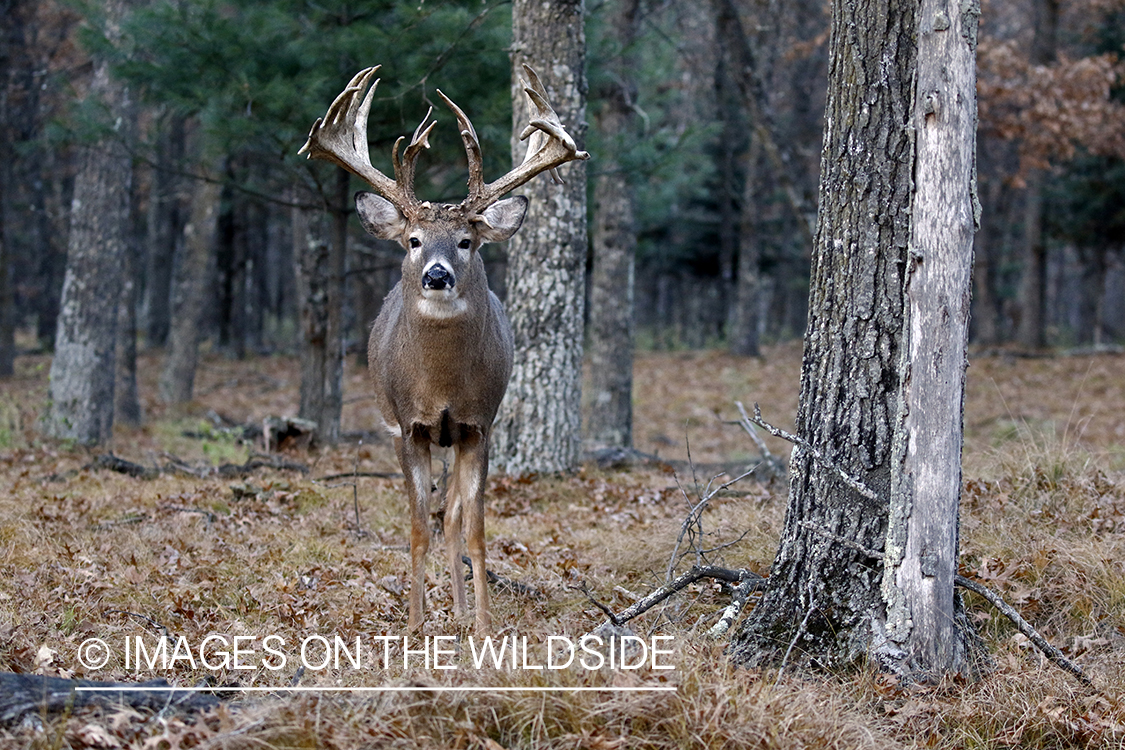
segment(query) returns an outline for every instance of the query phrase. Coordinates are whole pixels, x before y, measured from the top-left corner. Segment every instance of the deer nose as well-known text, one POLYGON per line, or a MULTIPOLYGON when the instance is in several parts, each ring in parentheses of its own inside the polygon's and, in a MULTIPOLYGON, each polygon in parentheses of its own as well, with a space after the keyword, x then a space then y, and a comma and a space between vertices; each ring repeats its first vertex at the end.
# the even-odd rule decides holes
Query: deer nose
POLYGON ((424 272, 422 280, 423 287, 427 289, 441 290, 447 287, 453 288, 455 281, 454 277, 441 263, 436 263, 424 272))

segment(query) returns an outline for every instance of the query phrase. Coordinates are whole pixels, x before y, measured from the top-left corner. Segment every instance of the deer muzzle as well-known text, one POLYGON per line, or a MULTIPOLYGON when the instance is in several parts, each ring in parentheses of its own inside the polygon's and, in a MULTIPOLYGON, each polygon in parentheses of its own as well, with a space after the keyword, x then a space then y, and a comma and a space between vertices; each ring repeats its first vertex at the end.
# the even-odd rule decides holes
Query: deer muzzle
POLYGON ((422 284, 424 289, 441 290, 452 288, 455 284, 455 277, 453 273, 440 263, 434 263, 423 273, 422 284))

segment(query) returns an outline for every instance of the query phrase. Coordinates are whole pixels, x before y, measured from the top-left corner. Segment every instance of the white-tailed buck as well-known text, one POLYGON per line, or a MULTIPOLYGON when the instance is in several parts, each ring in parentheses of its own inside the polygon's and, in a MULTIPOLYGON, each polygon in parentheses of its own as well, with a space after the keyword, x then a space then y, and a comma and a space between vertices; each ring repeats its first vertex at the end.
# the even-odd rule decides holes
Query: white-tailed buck
POLYGON ((468 157, 468 196, 455 206, 418 200, 413 188, 416 160, 435 124, 427 113, 400 157, 401 137, 393 148, 393 181, 371 165, 366 132, 369 112, 377 80, 367 89, 379 67, 361 70, 314 125, 300 153, 333 162, 369 183, 380 195, 362 191, 356 194, 357 212, 366 231, 379 238, 398 241, 406 251, 401 280, 387 296, 371 332, 369 344, 370 373, 382 417, 392 434, 404 476, 411 509, 412 584, 410 594, 409 624, 412 631, 421 627, 424 616, 424 563, 429 544, 428 503, 431 490, 431 445, 452 446, 455 455, 444 519, 444 536, 452 582, 455 613, 461 619, 467 609, 460 540, 464 523, 474 583, 477 631, 489 631, 491 623, 485 566, 484 496, 491 428, 511 372, 513 352, 512 332, 499 299, 489 290, 479 249, 482 243, 507 240, 519 229, 527 208, 526 197, 499 198, 545 171, 553 171, 566 162, 588 158, 561 125, 535 72, 525 65, 531 118, 520 139, 530 138, 525 162, 494 182, 484 182, 480 142, 466 114, 439 90, 438 94, 455 115, 468 157))

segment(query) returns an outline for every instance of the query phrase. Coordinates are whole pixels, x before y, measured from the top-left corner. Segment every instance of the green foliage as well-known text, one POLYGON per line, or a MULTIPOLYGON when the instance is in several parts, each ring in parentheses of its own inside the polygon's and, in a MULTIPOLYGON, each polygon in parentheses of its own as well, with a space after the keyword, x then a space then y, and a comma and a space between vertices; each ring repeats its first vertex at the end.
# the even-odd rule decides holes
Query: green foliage
MULTIPOLYGON (((124 24, 122 38, 116 45, 116 72, 142 90, 145 100, 197 118, 212 154, 246 155, 247 161, 271 166, 278 180, 291 180, 296 176, 327 174, 325 165, 308 162, 296 153, 316 118, 321 116, 355 73, 370 65, 383 64, 384 83, 380 85, 369 121, 373 164, 389 173, 390 147, 396 137, 415 128, 438 84, 478 121, 487 154, 506 157, 510 116, 507 49, 510 32, 510 9, 506 4, 463 0, 416 4, 384 0, 310 2, 286 0, 264 3, 251 0, 162 0, 135 11, 124 24)), ((434 166, 455 163, 461 148, 450 114, 435 111, 442 123, 432 141, 437 153, 419 165, 430 169, 431 189, 459 181, 434 166)))
MULTIPOLYGON (((610 4, 600 4, 593 8, 588 24, 590 103, 591 121, 600 105, 599 94, 623 85, 609 71, 608 63, 628 51, 636 63, 630 67, 633 79, 629 82, 636 112, 633 131, 610 140, 595 127, 590 127, 586 148, 593 155, 588 168, 591 178, 597 174, 607 154, 612 154, 618 168, 626 172, 635 190, 635 214, 638 237, 638 262, 667 265, 694 260, 697 255, 711 252, 707 236, 714 233, 713 223, 699 207, 711 200, 707 189, 715 173, 715 163, 707 153, 719 136, 720 128, 700 108, 689 89, 679 83, 690 64, 680 32, 676 29, 678 8, 673 5, 641 8, 645 16, 632 49, 623 51, 611 27, 610 4)), ((591 196, 590 210, 596 210, 591 196)))

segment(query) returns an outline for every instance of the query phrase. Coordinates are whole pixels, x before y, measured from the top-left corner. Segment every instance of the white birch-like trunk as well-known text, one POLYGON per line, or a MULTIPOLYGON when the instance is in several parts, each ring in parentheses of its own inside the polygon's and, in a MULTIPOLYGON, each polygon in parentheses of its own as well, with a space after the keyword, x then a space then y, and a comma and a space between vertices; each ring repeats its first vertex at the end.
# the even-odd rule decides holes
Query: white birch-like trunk
POLYGON ((978 5, 950 5, 947 0, 922 0, 919 15, 917 83, 913 117, 915 137, 915 180, 904 311, 908 344, 904 349, 900 441, 901 470, 893 472, 883 587, 888 604, 887 637, 904 650, 910 672, 937 673, 958 670, 964 662, 963 641, 955 635, 954 579, 957 566, 964 384, 966 366, 974 235, 978 219, 975 184, 976 79, 975 60, 978 5))

